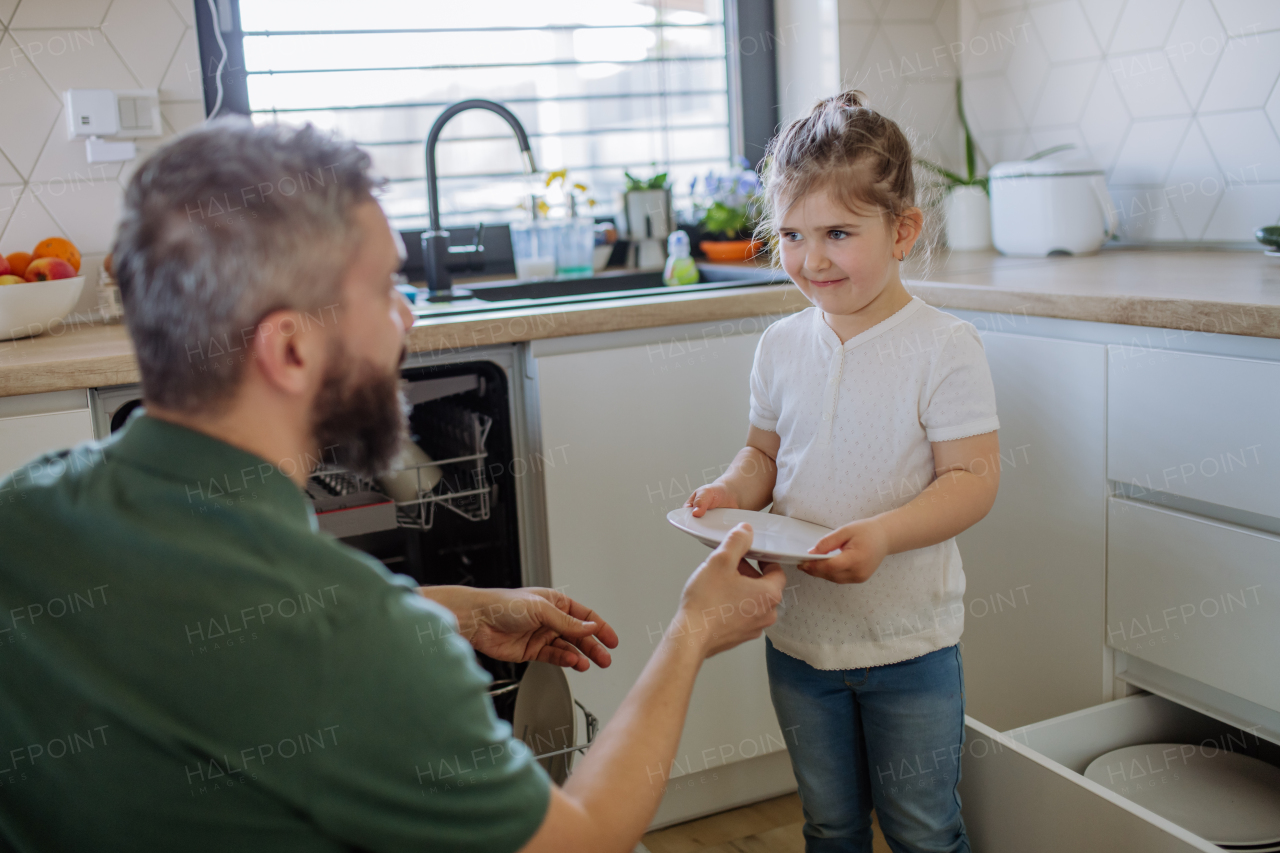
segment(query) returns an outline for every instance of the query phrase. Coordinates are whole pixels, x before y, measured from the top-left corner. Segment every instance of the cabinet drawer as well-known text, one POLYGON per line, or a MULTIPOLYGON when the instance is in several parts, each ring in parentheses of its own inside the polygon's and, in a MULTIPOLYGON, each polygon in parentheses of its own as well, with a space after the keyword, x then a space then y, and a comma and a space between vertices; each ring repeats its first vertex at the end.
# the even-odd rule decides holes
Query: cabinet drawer
POLYGON ((1260 677, 1280 643, 1280 540, 1274 536, 1128 500, 1112 498, 1109 507, 1107 606, 1108 643, 1115 649, 1273 710, 1280 711, 1280 679, 1260 677))
POLYGON ((63 449, 94 438, 91 412, 87 409, 58 412, 0 419, 0 480, 43 453, 63 449))
POLYGON ((1144 350, 1112 345, 1108 354, 1108 477, 1139 490, 1159 491, 1280 518, 1280 490, 1274 486, 1280 475, 1280 457, 1274 440, 1280 417, 1280 363, 1265 361, 1156 350, 1144 350))
POLYGON ((1089 763, 1100 755, 1123 746, 1158 742, 1187 743, 1246 752, 1258 749, 1257 738, 1157 696, 1143 695, 1117 700, 1002 734, 967 716, 965 745, 960 790, 963 812, 973 850, 988 853, 1078 853, 1082 851, 1124 851, 1128 853, 1181 853, 1222 849, 1081 775, 1089 763))

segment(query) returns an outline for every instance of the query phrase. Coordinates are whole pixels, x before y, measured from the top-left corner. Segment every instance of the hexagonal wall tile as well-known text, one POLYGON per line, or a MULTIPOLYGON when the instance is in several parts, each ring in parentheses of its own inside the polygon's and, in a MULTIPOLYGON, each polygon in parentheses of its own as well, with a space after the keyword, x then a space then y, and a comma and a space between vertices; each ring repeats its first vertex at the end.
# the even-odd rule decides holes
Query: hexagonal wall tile
POLYGON ((10 23, 11 28, 75 28, 96 27, 100 25, 112 0, 22 0, 10 23))
POLYGON ((1060 2, 1034 7, 1031 11, 1032 19, 1050 60, 1055 63, 1097 58, 1101 55, 1093 30, 1078 0, 1064 0, 1060 2))
POLYGON ((1045 50, 1033 28, 1027 28, 1027 38, 1019 41, 1012 50, 1012 55, 1005 72, 1023 117, 1034 115, 1049 69, 1049 64, 1045 50))
POLYGON ((1192 122, 1167 175, 1165 183, 1169 190, 1170 203, 1188 239, 1196 240, 1200 239, 1222 195, 1225 181, 1198 124, 1192 122))
POLYGON ((160 3, 153 0, 114 0, 101 29, 144 88, 158 88, 168 68, 186 29, 182 20, 168 3, 160 3))
POLYGON ((1117 24, 1115 32, 1107 48, 1109 53, 1124 53, 1163 48, 1180 4, 1162 0, 1127 0, 1117 24))
POLYGON ((178 48, 161 83, 161 101, 203 100, 203 85, 198 46, 194 29, 189 28, 185 31, 178 48))
POLYGON ((1080 4, 1084 13, 1088 20, 1098 45, 1105 51, 1107 50, 1120 16, 1124 7, 1124 0, 1080 0, 1080 4))
POLYGON ((174 102, 161 104, 162 115, 166 126, 166 134, 179 133, 199 125, 205 120, 205 106, 203 102, 174 102))
POLYGON ((1280 223, 1280 184, 1235 185, 1227 187, 1204 235, 1205 240, 1237 241, 1246 242, 1256 248, 1254 232, 1260 226, 1280 223))
POLYGON ((1280 85, 1276 89, 1268 100, 1265 110, 1270 119, 1273 126, 1273 130, 1280 136, 1280 85))
POLYGON ((1 152, 0 154, 0 184, 19 184, 23 182, 23 178, 1 152))
POLYGON ((1255 183, 1261 181, 1280 181, 1280 141, 1263 111, 1259 109, 1229 113, 1199 115, 1198 120, 1218 164, 1225 173, 1228 182, 1255 183))
POLYGON ((884 6, 881 16, 882 21, 931 21, 942 3, 942 0, 892 0, 884 6))
POLYGON ((12 34, 19 39, 31 60, 50 87, 61 100, 63 91, 73 88, 102 88, 121 89, 138 88, 138 81, 125 66, 100 30, 12 30, 12 34))
POLYGON ((1190 112, 1190 107, 1174 74, 1167 55, 1162 51, 1152 51, 1147 53, 1131 54, 1119 57, 1108 57, 1105 62, 1105 69, 1113 78, 1133 117, 1166 117, 1190 112))
POLYGON ((1209 0, 1184 0, 1164 48, 1170 64, 1190 102, 1198 104, 1225 47, 1226 35, 1209 0))
POLYGON ((891 47, 899 56, 899 70, 902 76, 912 79, 922 79, 942 76, 953 78, 956 74, 956 66, 947 43, 931 23, 909 23, 895 24, 885 23, 882 29, 891 47))
POLYGON ((1157 185, 1163 182, 1187 131, 1190 119, 1186 117, 1173 119, 1135 120, 1132 125, 1118 153, 1110 178, 1111 183, 1130 185, 1157 185))
POLYGON ((1111 74, 1104 68, 1096 77, 1079 124, 1080 129, 1088 144, 1090 153, 1105 171, 1109 171, 1128 129, 1130 116, 1111 74))
POLYGON ((7 114, 23 117, 21 121, 0 121, 0 149, 21 175, 28 174, 36 162, 42 147, 60 111, 60 100, 49 88, 10 34, 0 40, 0 100, 7 114))
POLYGON ((1280 32, 1229 39, 1204 94, 1205 103, 1212 105, 1213 111, 1255 108, 1264 106, 1280 74, 1280 32))
POLYGON ((1131 242, 1159 242, 1178 241, 1186 239, 1161 184, 1139 186, 1109 186, 1109 192, 1120 216, 1119 232, 1123 240, 1131 242))
POLYGON ((1012 48, 1027 40, 1032 24, 1030 17, 1023 9, 1010 12, 981 16, 972 31, 964 33, 958 52, 961 71, 966 78, 971 75, 981 75, 1004 70, 1012 55, 1012 48))
POLYGON ((196 25, 193 3, 188 0, 169 0, 170 4, 181 17, 185 25, 194 28, 196 25))
POLYGON ((1043 89, 1031 121, 1033 127, 1052 125, 1076 124, 1079 120, 1095 78, 1099 74, 1102 63, 1098 59, 1053 66, 1048 71, 1043 89))
POLYGON ((51 184, 46 187, 39 200, 71 240, 84 252, 106 252, 110 249, 119 215, 122 189, 115 180, 69 184, 60 189, 51 184))
POLYGON ((1264 32, 1280 28, 1280 5, 1272 0, 1214 0, 1214 4, 1230 35, 1240 35, 1264 32))
MULTIPOLYGON (((25 187, 20 183, 14 184, 0 184, 0 235, 3 235, 4 230, 25 187)), ((0 244, 0 254, 7 254, 13 251, 23 251, 19 249, 8 249, 8 244, 0 244)))
POLYGON ((1016 105, 1016 100, 1008 81, 1003 75, 966 79, 964 87, 965 113, 975 133, 986 135, 1023 129, 1023 119, 1016 105))
MULTIPOLYGON (((25 188, 16 204, 3 233, 0 237, 0 243, 6 254, 15 251, 28 251, 40 241, 51 236, 68 236, 35 197, 34 192, 29 188, 25 188)), ((10 196, 5 196, 4 203, 10 203, 10 196)))
POLYGON ((121 167, 121 163, 87 163, 86 144, 83 138, 68 139, 63 129, 65 122, 60 109, 54 131, 49 136, 37 162, 29 177, 33 183, 75 183, 93 180, 111 180, 117 176, 121 167))

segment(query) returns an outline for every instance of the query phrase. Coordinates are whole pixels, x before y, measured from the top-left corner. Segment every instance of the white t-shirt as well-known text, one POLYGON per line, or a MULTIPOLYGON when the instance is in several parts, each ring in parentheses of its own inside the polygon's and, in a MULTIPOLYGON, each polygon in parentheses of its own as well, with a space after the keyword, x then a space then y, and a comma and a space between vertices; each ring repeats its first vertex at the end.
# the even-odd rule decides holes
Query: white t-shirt
MULTIPOLYGON (((750 381, 750 422, 758 428, 777 432, 781 440, 772 512, 834 528, 905 505, 935 479, 931 443, 997 431, 995 395, 982 343, 973 326, 914 297, 903 309, 843 344, 814 307, 770 325, 759 342, 750 381)), ((965 579, 956 542, 952 540, 886 557, 866 584, 838 584, 787 568, 788 584, 778 620, 766 633, 777 649, 821 669, 851 669, 901 662, 957 643, 963 628, 965 579)))

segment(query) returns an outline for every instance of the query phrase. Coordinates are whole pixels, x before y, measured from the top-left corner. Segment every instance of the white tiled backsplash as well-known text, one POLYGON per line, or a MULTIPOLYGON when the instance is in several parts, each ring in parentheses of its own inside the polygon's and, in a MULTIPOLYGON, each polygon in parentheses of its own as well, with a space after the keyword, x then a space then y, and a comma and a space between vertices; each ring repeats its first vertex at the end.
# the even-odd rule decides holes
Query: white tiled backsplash
MULTIPOLYGON (((64 236, 76 244, 83 254, 82 272, 89 278, 77 312, 83 314, 97 304, 96 285, 102 262, 113 239, 125 183, 136 162, 88 164, 83 139, 67 140, 62 93, 69 88, 159 89, 166 138, 203 121, 204 109, 193 0, 0 0, 0 187, 0 253, 27 251, 46 236, 64 236)), ((139 160, 165 139, 138 139, 139 160)))
POLYGON ((842 86, 866 90, 876 106, 911 130, 919 153, 955 169, 962 164, 962 139, 954 103, 954 78, 958 68, 964 83, 966 114, 980 150, 990 162, 1020 158, 1066 141, 1087 150, 1103 167, 1122 222, 1121 238, 1127 243, 1191 242, 1252 244, 1255 228, 1280 221, 1280 7, 1278 0, 852 0, 777 0, 784 117, 790 118, 808 104, 787 103, 788 88, 827 94, 842 86), (789 34, 806 36, 791 53, 821 55, 824 37, 838 55, 839 78, 796 87, 796 74, 824 74, 822 66, 789 68, 786 28, 802 8, 828 8, 833 27, 794 28, 789 34))

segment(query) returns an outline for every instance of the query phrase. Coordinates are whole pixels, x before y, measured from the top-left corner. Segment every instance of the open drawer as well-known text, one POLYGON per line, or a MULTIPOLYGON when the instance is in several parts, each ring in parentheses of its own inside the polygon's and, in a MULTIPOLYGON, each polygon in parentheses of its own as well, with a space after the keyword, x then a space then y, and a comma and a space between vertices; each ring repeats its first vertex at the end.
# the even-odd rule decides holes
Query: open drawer
POLYGON ((962 807, 973 850, 987 853, 1079 853, 1083 851, 1124 851, 1128 853, 1221 852, 1221 848, 1085 778, 1083 772, 1096 757, 1123 746, 1160 742, 1197 744, 1207 749, 1228 749, 1277 763, 1276 745, 1155 695, 1138 695, 1106 703, 1002 734, 967 716, 961 787, 962 807))

